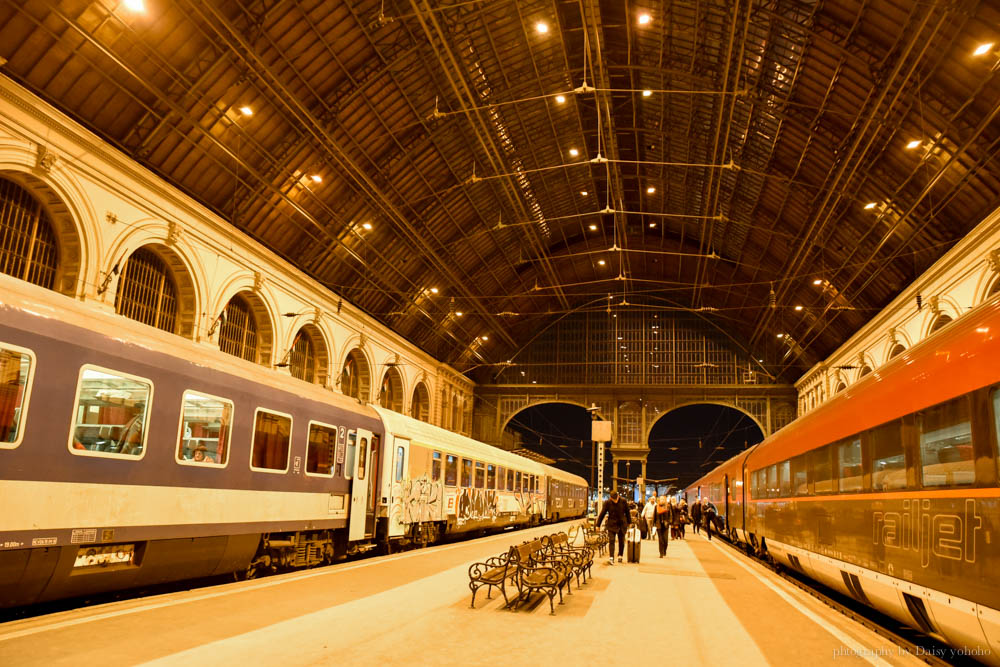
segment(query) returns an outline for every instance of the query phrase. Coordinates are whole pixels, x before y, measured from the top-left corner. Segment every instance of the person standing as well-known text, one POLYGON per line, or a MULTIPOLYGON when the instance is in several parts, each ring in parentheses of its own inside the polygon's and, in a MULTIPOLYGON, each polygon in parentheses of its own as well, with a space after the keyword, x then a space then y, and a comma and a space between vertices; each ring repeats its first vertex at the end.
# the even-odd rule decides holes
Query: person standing
POLYGON ((667 550, 669 539, 669 533, 671 522, 671 511, 666 496, 661 496, 658 501, 654 511, 653 525, 656 529, 658 540, 659 554, 661 558, 665 557, 667 550))
POLYGON ((609 564, 613 565, 614 561, 615 538, 618 537, 618 562, 622 563, 625 546, 625 530, 629 523, 629 512, 628 503, 620 497, 618 491, 612 491, 608 500, 604 503, 595 525, 599 530, 603 519, 607 515, 607 527, 609 542, 609 564))
POLYGON ((680 533, 679 536, 681 540, 684 540, 686 536, 686 525, 689 521, 689 517, 687 501, 682 497, 679 504, 679 529, 680 533))
POLYGON ((643 508, 643 517, 647 526, 647 534, 650 539, 653 539, 653 520, 655 515, 656 503, 656 496, 651 496, 646 504, 643 508))
POLYGON ((702 510, 702 513, 704 518, 707 536, 709 541, 711 541, 712 534, 717 513, 715 506, 710 502, 706 502, 702 510))
POLYGON ((699 533, 700 524, 702 519, 701 511, 702 509, 702 499, 698 499, 693 502, 690 512, 693 526, 693 531, 695 534, 699 533))

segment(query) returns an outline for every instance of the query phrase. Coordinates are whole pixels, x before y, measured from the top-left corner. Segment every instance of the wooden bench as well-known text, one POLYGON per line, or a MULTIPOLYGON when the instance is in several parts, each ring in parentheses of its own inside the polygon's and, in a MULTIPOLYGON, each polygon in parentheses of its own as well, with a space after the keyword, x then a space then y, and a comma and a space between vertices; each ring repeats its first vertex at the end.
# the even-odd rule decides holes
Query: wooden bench
POLYGON ((516 581, 519 595, 515 601, 515 607, 528 599, 532 592, 539 591, 548 597, 550 605, 550 614, 554 615, 554 597, 558 593, 560 600, 559 604, 564 604, 562 593, 563 586, 567 587, 567 594, 571 594, 569 586, 572 576, 572 568, 565 560, 549 554, 539 538, 511 548, 511 559, 516 566, 516 581))
POLYGON ((477 590, 483 586, 488 586, 487 598, 491 600, 491 592, 493 587, 499 588, 504 597, 506 606, 510 605, 506 590, 506 582, 509 580, 513 581, 516 576, 516 567, 511 558, 513 548, 497 556, 488 558, 485 562, 473 563, 468 570, 470 579, 469 586, 472 591, 471 605, 473 609, 477 590))
POLYGON ((594 551, 585 545, 578 547, 572 545, 569 537, 564 531, 542 538, 543 544, 550 554, 566 559, 577 579, 578 588, 581 584, 581 576, 584 584, 593 564, 594 551))

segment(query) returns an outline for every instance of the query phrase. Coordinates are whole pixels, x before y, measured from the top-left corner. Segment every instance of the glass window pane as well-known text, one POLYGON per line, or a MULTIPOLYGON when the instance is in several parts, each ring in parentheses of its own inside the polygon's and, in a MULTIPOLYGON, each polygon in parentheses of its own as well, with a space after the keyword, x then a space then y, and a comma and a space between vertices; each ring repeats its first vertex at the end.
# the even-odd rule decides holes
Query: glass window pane
POLYGON ((767 468, 767 497, 770 498, 778 497, 779 489, 777 475, 777 465, 772 465, 767 468))
POLYGON ((464 458, 462 460, 462 482, 461 486, 466 487, 472 487, 472 461, 464 458))
POLYGON ((33 368, 32 357, 27 353, 0 344, 0 448, 6 444, 14 445, 20 441, 23 431, 22 423, 27 413, 27 390, 30 376, 33 368))
POLYGON ((358 456, 357 479, 364 480, 367 471, 368 443, 368 439, 362 436, 358 448, 358 456))
POLYGON ((970 485, 975 482, 974 458, 969 410, 969 400, 965 397, 917 413, 916 424, 920 440, 920 454, 923 473, 923 483, 924 487, 970 485))
POLYGON ((445 480, 445 485, 453 487, 457 485, 457 475, 458 477, 457 468, 457 457, 453 455, 447 455, 446 459, 445 480))
POLYGON ((310 424, 307 451, 306 473, 311 474, 332 476, 334 458, 338 436, 337 428, 314 424, 310 424))
POLYGON ((151 392, 151 383, 107 371, 85 368, 82 373, 77 398, 76 418, 72 446, 74 450, 82 452, 87 451, 138 457, 142 454, 146 439, 148 412, 146 408, 151 392))
POLYGON ((287 416, 273 413, 258 409, 256 416, 251 461, 251 467, 257 469, 282 471, 287 470, 291 427, 291 418, 287 416))
POLYGON ((832 493, 833 488, 832 473, 832 469, 830 457, 830 446, 824 446, 809 453, 810 463, 810 467, 813 473, 814 489, 815 494, 821 494, 832 493))
POLYGON ((808 495, 807 466, 807 456, 804 454, 794 457, 791 461, 791 487, 792 495, 797 496, 803 496, 808 495))
POLYGON ((396 454, 396 462, 395 481, 400 481, 403 479, 405 450, 403 446, 398 446, 396 454))
POLYGON ((507 480, 506 485, 507 490, 514 491, 516 487, 515 488, 515 483, 514 470, 508 469, 506 473, 507 480))
POLYGON ((514 490, 519 492, 522 490, 521 471, 515 471, 514 490))
POLYGON ((497 489, 501 491, 505 490, 505 484, 506 480, 504 468, 498 466, 496 471, 497 479, 497 489))
POLYGON ((840 481, 839 488, 840 492, 851 491, 857 491, 862 489, 863 475, 861 439, 857 437, 846 442, 840 443, 837 447, 838 477, 840 481))
POLYGON ((790 467, 790 461, 785 461, 778 464, 779 482, 779 493, 780 497, 789 497, 791 494, 790 467))
POLYGON ((224 465, 228 457, 233 404, 228 400, 189 391, 184 393, 182 400, 181 421, 181 429, 177 453, 177 460, 201 464, 214 464, 224 465))
POLYGON ((905 488, 907 484, 906 475, 906 469, 901 430, 901 423, 897 421, 874 429, 870 433, 870 439, 872 451, 872 486, 874 491, 880 491, 894 489, 905 488))
POLYGON ((480 462, 475 462, 475 488, 485 488, 485 468, 484 463, 480 462))
MULTIPOLYGON (((994 422, 995 427, 994 434, 994 440, 1000 448, 1000 389, 998 389, 993 391, 992 395, 993 401, 992 399, 994 422)), ((1000 452, 994 450, 994 456, 1000 466, 1000 452)), ((998 281, 996 287, 1000 288, 1000 281, 998 281)))
POLYGON ((496 489, 496 470, 493 464, 488 464, 487 467, 487 473, 486 488, 491 489, 496 489))
POLYGON ((441 458, 442 456, 440 452, 434 451, 432 455, 432 481, 436 482, 441 479, 442 469, 442 462, 441 458))

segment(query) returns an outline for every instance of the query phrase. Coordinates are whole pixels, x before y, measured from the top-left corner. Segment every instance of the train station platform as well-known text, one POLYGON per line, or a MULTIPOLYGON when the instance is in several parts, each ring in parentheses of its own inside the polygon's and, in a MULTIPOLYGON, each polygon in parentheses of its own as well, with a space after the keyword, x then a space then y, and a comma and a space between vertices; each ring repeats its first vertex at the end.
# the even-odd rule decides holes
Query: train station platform
POLYGON ((289 574, 85 608, 0 624, 0 665, 152 664, 157 665, 384 665, 573 664, 632 665, 652 659, 683 665, 915 665, 924 663, 723 545, 689 534, 685 541, 671 541, 666 559, 658 558, 655 542, 644 540, 641 563, 608 565, 606 558, 595 560, 592 580, 570 596, 550 616, 547 602, 514 612, 506 610, 498 593, 489 601, 482 589, 472 610, 468 585, 468 565, 522 541, 570 527, 560 524, 289 574))

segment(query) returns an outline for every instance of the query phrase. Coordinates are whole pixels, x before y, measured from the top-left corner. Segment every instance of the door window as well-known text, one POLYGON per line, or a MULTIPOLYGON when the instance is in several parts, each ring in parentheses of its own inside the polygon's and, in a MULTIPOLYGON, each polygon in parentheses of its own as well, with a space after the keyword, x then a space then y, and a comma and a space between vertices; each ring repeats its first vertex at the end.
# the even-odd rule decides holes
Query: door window
POLYGON ((12 448, 17 446, 23 438, 23 425, 26 420, 29 393, 34 366, 32 353, 28 350, 0 343, 0 448, 12 448))
POLYGON ((368 438, 362 437, 358 446, 357 454, 358 460, 357 477, 360 481, 365 479, 367 461, 368 438))

